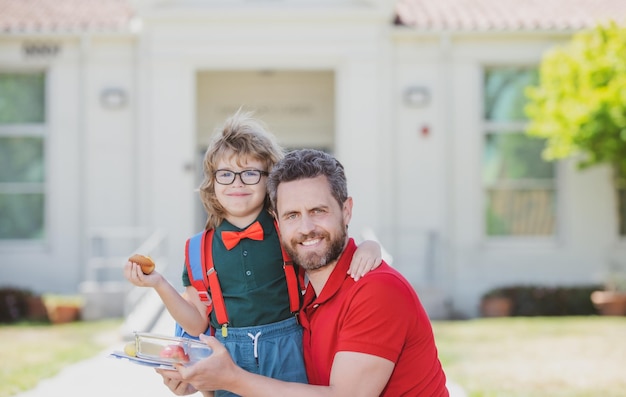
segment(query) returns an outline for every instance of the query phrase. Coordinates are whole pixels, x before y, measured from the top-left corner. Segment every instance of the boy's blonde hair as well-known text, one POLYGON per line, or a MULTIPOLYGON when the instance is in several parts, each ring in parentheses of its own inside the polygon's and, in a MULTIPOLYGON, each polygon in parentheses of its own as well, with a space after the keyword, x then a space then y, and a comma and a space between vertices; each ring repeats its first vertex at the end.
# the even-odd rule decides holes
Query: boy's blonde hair
MULTIPOLYGON (((234 156, 237 164, 241 166, 243 161, 250 159, 262 162, 265 167, 265 171, 270 172, 273 167, 284 155, 284 151, 277 142, 275 137, 267 131, 266 127, 260 120, 253 118, 253 112, 245 112, 239 109, 235 114, 227 119, 221 129, 216 131, 210 142, 203 161, 204 179, 199 188, 200 198, 207 213, 207 221, 205 226, 206 230, 219 226, 226 216, 226 211, 217 199, 215 192, 215 172, 218 168, 218 163, 226 156, 234 156)), ((264 208, 269 210, 269 198, 266 193, 264 208)))

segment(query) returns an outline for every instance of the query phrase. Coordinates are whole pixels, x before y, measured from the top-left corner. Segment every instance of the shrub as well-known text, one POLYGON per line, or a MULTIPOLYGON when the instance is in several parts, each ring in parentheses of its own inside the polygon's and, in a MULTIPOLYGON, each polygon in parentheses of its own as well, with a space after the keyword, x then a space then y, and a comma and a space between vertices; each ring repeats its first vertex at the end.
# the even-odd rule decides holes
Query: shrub
POLYGON ((4 287, 0 289, 0 323, 13 323, 25 320, 42 321, 47 321, 47 316, 44 309, 42 313, 42 303, 40 297, 27 290, 11 287, 4 287))
POLYGON ((516 285, 512 286, 499 287, 486 292, 482 297, 493 296, 502 296, 510 298, 513 303, 512 316, 559 316, 582 315, 589 315, 598 314, 590 299, 591 292, 603 288, 599 285, 586 285, 562 287, 541 286, 533 285, 516 285))

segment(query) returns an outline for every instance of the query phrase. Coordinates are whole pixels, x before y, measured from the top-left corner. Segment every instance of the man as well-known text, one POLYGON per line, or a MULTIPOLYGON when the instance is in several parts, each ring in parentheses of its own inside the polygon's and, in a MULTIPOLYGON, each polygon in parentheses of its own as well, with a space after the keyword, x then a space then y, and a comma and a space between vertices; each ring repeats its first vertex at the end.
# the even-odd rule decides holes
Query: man
POLYGON ((295 263, 305 269, 309 281, 300 318, 304 331, 303 346, 309 385, 284 382, 246 372, 235 365, 225 349, 212 337, 202 338, 214 351, 212 356, 190 367, 179 367, 178 372, 159 370, 168 386, 177 394, 189 394, 196 391, 223 389, 245 396, 359 396, 448 396, 443 369, 438 358, 430 322, 415 292, 406 279, 385 263, 368 274, 357 283, 346 273, 356 246, 346 233, 352 213, 353 200, 348 195, 343 166, 329 154, 309 149, 291 152, 274 167, 268 181, 268 191, 280 230, 283 245, 295 263))

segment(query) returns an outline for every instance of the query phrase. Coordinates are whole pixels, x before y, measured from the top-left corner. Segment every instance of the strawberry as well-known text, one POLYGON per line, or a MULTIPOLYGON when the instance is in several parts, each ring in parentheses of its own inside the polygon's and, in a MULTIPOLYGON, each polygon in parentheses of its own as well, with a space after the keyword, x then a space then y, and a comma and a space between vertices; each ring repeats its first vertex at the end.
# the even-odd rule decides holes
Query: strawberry
POLYGON ((167 345, 160 353, 160 357, 172 359, 184 363, 189 362, 189 356, 185 352, 182 346, 178 345, 167 345))

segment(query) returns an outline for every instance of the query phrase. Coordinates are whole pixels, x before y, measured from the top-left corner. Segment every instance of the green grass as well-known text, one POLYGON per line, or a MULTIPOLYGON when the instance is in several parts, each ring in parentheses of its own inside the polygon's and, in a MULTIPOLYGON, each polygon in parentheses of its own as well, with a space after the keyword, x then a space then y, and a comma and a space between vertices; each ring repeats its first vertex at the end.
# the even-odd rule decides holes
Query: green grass
POLYGON ((441 360, 448 377, 463 387, 470 397, 612 397, 623 396, 626 389, 626 317, 591 317, 519 317, 484 319, 464 321, 434 321, 433 326, 441 360))
MULTIPOLYGON (((448 377, 463 387, 470 397, 612 397, 623 396, 626 389, 626 317, 518 317, 461 321, 434 321, 433 326, 441 360, 448 377)), ((0 397, 8 397, 32 388, 42 379, 55 375, 65 366, 80 360, 94 356, 116 341, 111 339, 121 324, 121 319, 93 322, 78 322, 60 325, 41 325, 25 324, 0 327, 0 397)))
POLYGON ((121 324, 122 320, 106 320, 90 322, 83 321, 56 325, 27 323, 14 325, 0 325, 0 397, 8 397, 32 388, 41 380, 55 375, 65 366, 96 355, 108 346, 115 342, 115 333, 121 324))

